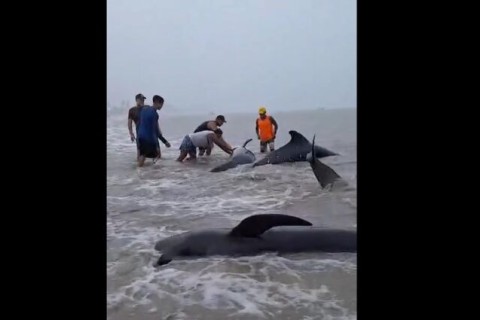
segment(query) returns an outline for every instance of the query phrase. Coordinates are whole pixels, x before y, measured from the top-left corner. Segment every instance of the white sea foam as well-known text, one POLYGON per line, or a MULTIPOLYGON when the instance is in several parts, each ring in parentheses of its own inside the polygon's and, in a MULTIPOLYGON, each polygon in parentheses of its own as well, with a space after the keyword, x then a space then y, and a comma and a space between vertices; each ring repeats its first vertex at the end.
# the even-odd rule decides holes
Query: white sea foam
POLYGON ((355 268, 352 262, 329 259, 317 259, 291 260, 273 255, 264 255, 239 259, 212 258, 188 261, 158 270, 143 266, 143 275, 107 297, 108 307, 113 308, 119 304, 136 305, 144 305, 149 309, 154 308, 157 302, 166 300, 177 306, 188 307, 200 307, 207 312, 222 310, 231 315, 246 314, 252 316, 270 318, 277 314, 279 310, 286 310, 316 314, 320 313, 333 319, 342 319, 349 315, 348 311, 325 284, 318 281, 319 272, 351 273, 355 268))

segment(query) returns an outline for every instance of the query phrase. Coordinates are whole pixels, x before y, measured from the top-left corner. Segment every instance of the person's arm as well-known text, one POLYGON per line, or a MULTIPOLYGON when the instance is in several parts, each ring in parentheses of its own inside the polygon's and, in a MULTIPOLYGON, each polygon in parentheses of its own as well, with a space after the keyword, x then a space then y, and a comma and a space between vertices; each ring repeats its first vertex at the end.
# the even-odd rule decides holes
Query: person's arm
POLYGON ((131 111, 129 111, 128 116, 128 128, 130 136, 132 142, 135 141, 135 136, 133 132, 132 117, 131 111))
POLYGON ((258 120, 257 118, 256 121, 256 125, 255 129, 256 133, 258 139, 260 139, 259 133, 258 120))
POLYGON ((223 136, 219 138, 217 137, 219 141, 221 141, 227 148, 232 149, 231 145, 224 140, 223 137, 223 136))
POLYGON ((229 154, 232 154, 232 149, 228 147, 229 146, 225 143, 224 143, 223 139, 218 138, 215 134, 211 136, 213 137, 213 142, 214 143, 220 147, 223 151, 229 154))
POLYGON ((171 146, 169 142, 164 138, 161 132, 158 121, 157 119, 157 133, 158 139, 162 141, 163 144, 165 144, 165 146, 169 147, 171 146))
POLYGON ((162 141, 162 143, 163 143, 168 147, 170 147, 170 143, 164 138, 162 134, 159 134, 158 138, 160 138, 158 139, 162 141))
POLYGON ((278 129, 278 125, 274 118, 271 115, 270 118, 272 124, 273 124, 275 128, 274 133, 274 137, 275 139, 278 129))

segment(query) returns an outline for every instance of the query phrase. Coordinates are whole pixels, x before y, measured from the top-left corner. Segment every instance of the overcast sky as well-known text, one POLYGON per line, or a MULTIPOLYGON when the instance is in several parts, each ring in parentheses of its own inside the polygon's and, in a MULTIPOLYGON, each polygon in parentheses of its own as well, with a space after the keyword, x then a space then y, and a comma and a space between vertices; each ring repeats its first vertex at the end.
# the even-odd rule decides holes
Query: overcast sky
POLYGON ((147 96, 149 104, 154 93, 163 96, 167 106, 180 110, 202 111, 211 110, 230 112, 257 112, 259 105, 266 105, 268 109, 275 111, 303 109, 356 107, 356 0, 107 0, 107 100, 111 106, 119 106, 123 100, 134 104, 134 96, 140 92, 147 96))

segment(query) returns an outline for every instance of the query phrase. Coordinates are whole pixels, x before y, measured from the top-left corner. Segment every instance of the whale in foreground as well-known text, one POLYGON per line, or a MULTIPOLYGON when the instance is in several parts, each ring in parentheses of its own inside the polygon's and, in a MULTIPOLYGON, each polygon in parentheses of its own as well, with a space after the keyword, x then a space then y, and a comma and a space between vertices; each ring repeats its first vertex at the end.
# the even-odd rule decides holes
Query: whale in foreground
MULTIPOLYGON (((290 141, 285 145, 276 150, 271 152, 262 159, 256 162, 255 162, 253 166, 259 166, 269 164, 278 164, 288 162, 307 161, 307 156, 311 151, 312 146, 310 142, 301 134, 297 131, 291 130, 289 133, 291 137, 290 141)), ((327 149, 319 146, 314 146, 315 150, 315 154, 317 158, 321 158, 325 157, 338 155, 338 154, 327 149)))
POLYGON ((225 163, 212 169, 211 172, 219 172, 234 168, 239 165, 253 163, 256 158, 253 152, 247 149, 246 146, 253 139, 249 139, 245 141, 242 147, 235 148, 228 162, 225 163))
POLYGON ((291 253, 319 251, 331 253, 344 252, 357 252, 357 230, 332 229, 313 227, 311 222, 294 216, 279 214, 260 214, 247 217, 232 229, 211 229, 185 233, 177 235, 158 241, 155 246, 156 250, 163 253, 154 266, 164 265, 179 257, 201 257, 217 255, 230 256, 245 256, 259 254, 266 252, 291 253), (289 226, 291 227, 273 229, 273 227, 289 226))

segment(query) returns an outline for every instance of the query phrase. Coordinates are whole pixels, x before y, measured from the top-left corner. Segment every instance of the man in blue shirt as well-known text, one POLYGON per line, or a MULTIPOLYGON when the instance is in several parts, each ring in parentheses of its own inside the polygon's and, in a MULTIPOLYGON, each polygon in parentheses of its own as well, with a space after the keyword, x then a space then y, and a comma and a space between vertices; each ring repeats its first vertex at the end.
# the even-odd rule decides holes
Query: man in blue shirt
POLYGON ((144 106, 140 113, 139 129, 137 135, 139 151, 138 164, 139 168, 143 166, 146 158, 154 158, 154 162, 161 158, 160 147, 158 140, 159 138, 167 147, 171 147, 169 143, 163 136, 160 130, 158 121, 159 117, 157 111, 163 107, 164 99, 156 94, 153 98, 153 106, 144 106))

